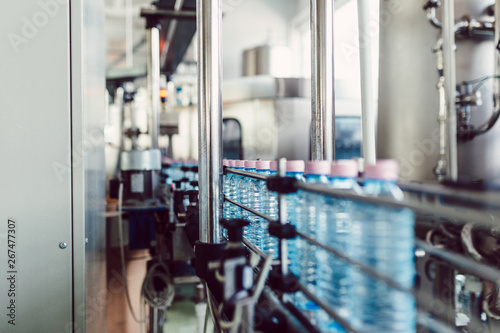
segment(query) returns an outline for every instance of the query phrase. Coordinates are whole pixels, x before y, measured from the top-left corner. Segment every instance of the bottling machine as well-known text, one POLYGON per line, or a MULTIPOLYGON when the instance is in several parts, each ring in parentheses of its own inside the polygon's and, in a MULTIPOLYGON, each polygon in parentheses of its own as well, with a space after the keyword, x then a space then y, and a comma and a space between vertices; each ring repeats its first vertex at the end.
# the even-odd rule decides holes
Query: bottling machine
MULTIPOLYGON (((116 212, 109 215, 118 221, 121 274, 129 312, 150 332, 158 332, 175 296, 175 285, 188 283, 197 285, 195 301, 206 324, 211 321, 217 332, 321 332, 316 322, 292 302, 298 292, 348 332, 364 332, 292 272, 288 246, 295 238, 325 252, 416 302, 414 332, 500 332, 500 162, 495 150, 499 140, 500 90, 500 1, 472 0, 380 1, 380 61, 378 114, 374 104, 370 1, 358 0, 361 76, 361 112, 336 111, 346 87, 334 79, 334 9, 340 1, 310 0, 311 54, 311 80, 262 76, 226 82, 223 99, 221 39, 222 1, 161 0, 140 12, 146 23, 148 52, 146 79, 148 123, 145 130, 134 121, 136 90, 130 77, 112 79, 118 83, 113 102, 121 108, 119 153, 107 194, 118 201, 116 212), (377 269, 300 230, 287 219, 287 197, 298 192, 345 199, 363 205, 410 211, 415 218, 415 284, 409 288, 377 269), (402 169, 398 185, 405 195, 404 200, 388 199, 301 182, 286 175, 286 159, 334 160, 353 152, 342 150, 347 137, 355 143, 349 145, 370 164, 381 158, 398 159, 402 169), (162 108, 161 75, 173 74, 196 31, 197 55, 197 105, 195 122, 186 124, 184 116, 162 108), (223 178, 230 175, 258 180, 277 196, 277 209, 275 217, 226 196, 223 178), (151 256, 140 294, 146 313, 135 313, 128 284, 124 252, 126 240, 130 249, 147 249, 151 256), (265 233, 278 240, 278 256, 268 255, 243 232, 254 220, 250 215, 268 222, 265 233), (275 176, 240 170, 222 163, 222 156, 234 159, 267 159, 276 161, 275 176), (198 142, 180 147, 197 153, 196 160, 177 161, 173 140, 192 141, 194 136, 198 142), (239 207, 247 218, 222 218, 225 207, 239 207), (361 136, 356 131, 344 130, 343 117, 359 121, 361 136), (273 128, 267 140, 258 137, 263 123, 273 128), (239 120, 236 137, 229 137, 229 120, 239 120), (168 148, 160 146, 162 136, 169 136, 168 148), (149 141, 147 150, 137 143, 149 141), (289 116, 283 125, 282 110, 289 116)), ((99 57, 102 1, 31 1, 0 6, 5 14, 0 27, 8 36, 3 42, 7 63, 14 65, 2 71, 2 99, 12 110, 2 112, 1 132, 9 139, 0 144, 4 159, 0 180, 1 217, 0 231, 1 259, 0 301, 5 313, 0 322, 0 332, 104 332, 106 298, 113 290, 104 285, 104 170, 103 155, 104 81, 103 59, 99 57), (19 88, 29 74, 38 83, 52 76, 55 86, 41 85, 30 99, 19 88), (28 8, 33 11, 32 20, 23 17, 19 34, 12 30, 28 8)))

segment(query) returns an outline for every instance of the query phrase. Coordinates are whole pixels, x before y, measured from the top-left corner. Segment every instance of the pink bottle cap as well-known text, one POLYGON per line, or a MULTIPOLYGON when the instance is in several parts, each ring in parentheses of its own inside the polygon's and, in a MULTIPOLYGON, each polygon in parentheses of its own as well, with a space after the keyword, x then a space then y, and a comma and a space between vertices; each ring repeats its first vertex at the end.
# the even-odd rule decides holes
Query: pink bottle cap
POLYGON ((399 164, 396 160, 390 159, 384 160, 378 160, 375 165, 365 165, 364 176, 365 178, 374 179, 386 180, 391 181, 397 181, 399 176, 399 164))
POLYGON ((286 162, 286 171, 289 172, 304 172, 305 166, 305 162, 302 160, 291 160, 286 162))
POLYGON ((305 169, 307 174, 324 175, 329 175, 330 173, 330 162, 328 161, 307 161, 305 169))
POLYGON ((230 167, 234 167, 235 165, 235 161, 233 160, 228 160, 228 165, 226 166, 230 167))
POLYGON ((249 160, 245 160, 244 163, 244 167, 247 169, 255 169, 256 167, 256 161, 249 160))
POLYGON ((244 160, 235 160, 235 165, 233 165, 237 168, 244 168, 245 166, 244 160))
POLYGON ((356 161, 352 160, 339 160, 332 163, 331 168, 331 176, 333 177, 352 178, 356 178, 358 175, 358 164, 356 161))
POLYGON ((278 163, 277 161, 271 161, 270 164, 270 170, 273 171, 277 171, 277 167, 278 163))
POLYGON ((269 170, 270 168, 270 161, 266 161, 261 160, 257 161, 256 162, 256 169, 259 170, 269 170))
POLYGON ((225 166, 228 166, 228 160, 227 159, 223 159, 222 163, 224 167, 225 166))

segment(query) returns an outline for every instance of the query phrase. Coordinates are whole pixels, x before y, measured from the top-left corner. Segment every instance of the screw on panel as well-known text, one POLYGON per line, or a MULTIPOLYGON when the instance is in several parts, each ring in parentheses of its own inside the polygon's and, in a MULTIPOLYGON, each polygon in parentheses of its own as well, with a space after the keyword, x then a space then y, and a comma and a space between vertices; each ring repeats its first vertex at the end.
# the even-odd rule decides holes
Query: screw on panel
POLYGON ((59 245, 60 249, 66 249, 67 247, 67 243, 65 242, 61 242, 59 245))

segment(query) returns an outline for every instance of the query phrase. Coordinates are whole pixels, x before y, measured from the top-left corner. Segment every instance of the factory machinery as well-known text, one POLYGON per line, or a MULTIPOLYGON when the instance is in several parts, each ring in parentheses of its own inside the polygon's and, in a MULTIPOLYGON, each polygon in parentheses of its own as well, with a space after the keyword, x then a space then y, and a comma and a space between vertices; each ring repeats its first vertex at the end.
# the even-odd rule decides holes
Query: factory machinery
MULTIPOLYGON (((161 3, 142 12, 147 21, 150 56, 148 60, 148 89, 150 101, 151 150, 137 150, 136 139, 142 134, 134 127, 124 131, 132 140, 131 150, 121 147, 120 176, 111 187, 119 201, 119 215, 128 218, 131 245, 150 249, 154 259, 148 263, 148 272, 142 293, 150 307, 150 331, 155 333, 173 298, 173 285, 186 278, 199 286, 198 303, 207 304, 206 320, 212 320, 217 332, 319 332, 318 324, 302 312, 291 301, 291 296, 299 291, 347 331, 362 332, 327 302, 302 283, 299 277, 290 272, 287 242, 296 238, 325 251, 388 286, 416 300, 417 311, 415 332, 500 332, 500 193, 497 188, 500 166, 495 149, 498 142, 500 126, 494 126, 499 117, 500 91, 500 4, 489 1, 382 1, 380 11, 380 78, 378 122, 373 102, 370 32, 371 16, 368 2, 360 0, 358 4, 362 90, 362 147, 365 164, 374 164, 377 158, 397 158, 402 168, 399 186, 405 193, 405 199, 401 201, 336 190, 318 185, 304 184, 285 176, 286 160, 277 155, 265 158, 278 160, 277 175, 271 176, 239 170, 222 165, 223 146, 221 80, 221 3, 217 1, 198 1, 194 7, 176 8, 161 3), (348 199, 358 203, 414 211, 416 218, 414 258, 417 272, 415 284, 409 288, 400 284, 394 276, 386 276, 370 265, 356 260, 292 226, 287 219, 286 196, 299 191, 320 194, 327 197, 348 199), (159 121, 160 97, 160 72, 170 74, 173 67, 160 68, 160 31, 168 19, 194 23, 195 17, 198 31, 198 162, 183 163, 171 159, 175 153, 170 148, 163 158, 158 146, 158 135, 172 136, 180 133, 175 121, 159 121), (268 190, 277 193, 279 205, 277 219, 223 196, 223 176, 236 175, 265 182, 268 190), (275 259, 243 236, 243 228, 255 219, 223 219, 222 207, 234 205, 269 223, 268 233, 279 240, 279 256, 275 259)), ((311 0, 312 57, 310 151, 311 160, 335 160, 335 89, 333 75, 333 1, 311 0)), ((125 89, 124 105, 134 99, 125 89)), ((163 118, 175 119, 174 115, 161 114, 163 118)))
MULTIPOLYGON (((162 0, 140 12, 146 23, 149 53, 146 77, 148 94, 148 123, 146 131, 134 121, 135 86, 126 83, 117 88, 113 98, 121 102, 123 121, 120 126, 119 159, 107 194, 118 201, 117 211, 110 214, 117 220, 122 274, 126 278, 125 247, 149 250, 151 256, 141 290, 141 304, 148 307, 143 314, 133 307, 127 279, 122 278, 130 313, 151 332, 160 332, 164 316, 174 301, 176 284, 196 284, 196 304, 206 324, 211 321, 217 332, 321 332, 316 322, 292 302, 298 293, 349 332, 364 332, 292 272, 288 246, 294 240, 315 246, 378 282, 377 287, 393 289, 416 303, 414 332, 500 332, 500 158, 496 151, 500 138, 500 27, 500 1, 476 0, 380 1, 380 67, 378 115, 374 103, 371 33, 372 18, 369 1, 358 0, 360 43, 362 107, 362 156, 367 166, 382 158, 398 159, 402 170, 398 186, 405 194, 403 201, 336 190, 329 187, 301 182, 286 176, 286 159, 296 159, 284 149, 267 149, 265 159, 277 161, 277 173, 271 176, 223 166, 224 143, 222 96, 221 56, 222 1, 162 0), (358 204, 411 212, 415 218, 415 247, 412 252, 417 274, 413 285, 409 287, 367 263, 358 260, 290 224, 287 198, 297 192, 317 194, 327 198, 349 200, 358 204), (172 75, 196 30, 198 47, 198 161, 176 161, 171 138, 182 135, 178 117, 172 110, 162 111, 162 74, 172 75), (265 214, 225 195, 223 179, 231 175, 260 180, 278 199, 277 215, 265 214), (255 219, 223 219, 223 207, 236 207, 270 223, 264 232, 278 241, 278 256, 270 256, 244 234, 244 228, 255 219), (159 143, 162 135, 170 138, 167 151, 159 143), (140 149, 143 137, 149 139, 149 149, 140 149)), ((1 332, 104 332, 107 291, 104 273, 104 137, 101 129, 104 110, 104 64, 100 55, 103 3, 96 0, 29 2, 1 4, 0 30, 10 33, 1 41, 9 67, 2 71, 3 102, 13 109, 0 124, 0 131, 9 137, 0 144, 4 157, 0 175, 2 209, 0 232, 2 278, 0 282, 1 332), (35 98, 27 98, 20 88, 28 75, 39 83, 35 98), (28 8, 33 10, 33 20, 24 19, 20 34, 12 29, 28 8), (46 85, 47 76, 55 79, 53 86, 46 85)), ((333 53, 334 0, 310 0, 312 52, 310 122, 298 116, 289 127, 302 126, 310 139, 309 151, 300 153, 315 161, 335 161, 336 106, 333 53)), ((247 158, 245 150, 232 158, 247 158)), ((248 129, 242 120, 242 133, 248 129)))

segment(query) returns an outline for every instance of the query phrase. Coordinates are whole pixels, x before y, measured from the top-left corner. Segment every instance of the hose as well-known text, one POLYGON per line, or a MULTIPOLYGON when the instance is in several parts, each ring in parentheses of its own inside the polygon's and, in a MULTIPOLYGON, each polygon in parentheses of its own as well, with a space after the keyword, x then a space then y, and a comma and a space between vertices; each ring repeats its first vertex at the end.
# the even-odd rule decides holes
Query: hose
POLYGON ((119 235, 120 249, 121 259, 122 273, 124 285, 128 307, 131 313, 133 318, 137 323, 142 324, 146 322, 148 318, 140 319, 136 316, 131 303, 128 287, 127 276, 125 261, 124 247, 123 226, 122 214, 123 192, 123 184, 124 183, 120 182, 119 189, 118 213, 119 235))

